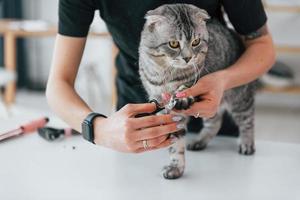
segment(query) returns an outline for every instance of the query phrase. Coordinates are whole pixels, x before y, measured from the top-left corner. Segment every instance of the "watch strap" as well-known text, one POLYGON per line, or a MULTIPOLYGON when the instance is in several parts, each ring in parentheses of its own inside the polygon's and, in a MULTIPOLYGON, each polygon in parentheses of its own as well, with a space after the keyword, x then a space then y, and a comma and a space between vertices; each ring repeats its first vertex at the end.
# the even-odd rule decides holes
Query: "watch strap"
POLYGON ((106 118, 108 117, 104 115, 99 113, 92 112, 85 118, 82 124, 82 132, 83 138, 92 143, 95 144, 94 141, 94 126, 93 122, 96 117, 101 117, 106 118))

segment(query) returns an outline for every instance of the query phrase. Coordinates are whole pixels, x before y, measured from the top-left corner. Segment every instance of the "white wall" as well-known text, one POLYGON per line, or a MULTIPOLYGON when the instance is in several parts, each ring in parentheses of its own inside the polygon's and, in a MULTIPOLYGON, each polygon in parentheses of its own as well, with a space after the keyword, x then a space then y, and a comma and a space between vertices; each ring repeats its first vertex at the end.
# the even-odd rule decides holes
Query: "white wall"
MULTIPOLYGON (((111 94, 112 82, 111 78, 112 73, 111 52, 112 43, 110 39, 105 39, 94 37, 88 39, 81 64, 80 69, 87 65, 93 64, 97 66, 98 72, 101 78, 101 86, 99 86, 99 96, 105 94, 104 98, 99 100, 99 105, 91 105, 94 109, 104 113, 109 113, 111 110, 111 94)), ((50 68, 52 55, 55 41, 54 36, 49 38, 35 38, 27 40, 27 51, 29 60, 30 76, 35 80, 42 83, 46 83, 50 68)), ((26 0, 26 4, 24 4, 25 17, 28 19, 40 19, 45 20, 53 24, 57 24, 58 18, 58 0, 26 0)), ((95 29, 105 31, 106 28, 103 22, 99 20, 99 15, 95 16, 97 22, 97 27, 92 26, 95 29)), ((88 100, 84 90, 82 95, 85 100, 88 100)))
MULTIPOLYGON (((269 27, 273 36, 274 42, 279 45, 288 45, 296 47, 300 47, 300 41, 299 37, 300 33, 300 13, 293 12, 295 13, 280 12, 268 11, 267 14, 269 19, 268 20, 269 27)), ((281 53, 276 56, 278 56, 278 60, 282 61, 292 68, 295 73, 296 77, 296 82, 300 85, 300 53, 281 53)), ((270 0, 266 1, 275 5, 291 5, 300 6, 300 0, 270 0)))
MULTIPOLYGON (((28 39, 26 43, 28 51, 26 51, 29 59, 30 77, 39 82, 45 83, 47 79, 49 69, 51 60, 54 41, 54 37, 50 38, 38 38, 28 39)), ((58 0, 53 0, 49 1, 45 0, 26 0, 26 3, 24 3, 24 11, 26 19, 41 19, 51 22, 49 23, 57 24, 57 6, 58 0)))

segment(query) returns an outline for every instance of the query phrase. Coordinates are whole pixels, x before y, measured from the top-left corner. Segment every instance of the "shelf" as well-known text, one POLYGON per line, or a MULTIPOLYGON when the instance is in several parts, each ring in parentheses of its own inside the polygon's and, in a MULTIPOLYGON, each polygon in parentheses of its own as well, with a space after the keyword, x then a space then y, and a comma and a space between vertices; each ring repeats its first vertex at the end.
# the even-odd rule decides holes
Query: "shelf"
POLYGON ((276 45, 276 51, 279 53, 300 53, 300 46, 296 46, 284 45, 276 45))
POLYGON ((296 6, 288 5, 283 5, 277 4, 279 5, 267 3, 266 0, 263 1, 264 6, 267 11, 277 12, 281 12, 296 13, 300 13, 300 5, 294 5, 296 6))
POLYGON ((273 87, 269 86, 264 87, 258 90, 260 92, 264 92, 277 93, 292 94, 296 94, 300 95, 300 85, 298 86, 293 86, 282 88, 273 87))

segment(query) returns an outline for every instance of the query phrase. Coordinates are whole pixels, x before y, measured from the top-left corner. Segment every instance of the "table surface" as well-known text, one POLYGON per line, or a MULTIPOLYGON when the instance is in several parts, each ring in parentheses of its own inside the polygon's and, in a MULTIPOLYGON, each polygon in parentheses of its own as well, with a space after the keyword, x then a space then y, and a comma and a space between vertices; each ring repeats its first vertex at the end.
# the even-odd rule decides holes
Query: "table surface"
POLYGON ((257 153, 253 156, 242 156, 237 153, 236 139, 219 137, 215 138, 207 149, 201 152, 188 152, 186 172, 182 178, 177 180, 164 180, 160 174, 161 167, 168 161, 166 149, 144 154, 132 155, 119 153, 100 147, 92 145, 82 140, 80 136, 65 139, 51 143, 43 140, 36 134, 31 134, 0 143, 0 199, 6 200, 19 199, 41 200, 92 199, 114 200, 127 199, 165 199, 182 199, 187 197, 191 199, 219 199, 242 200, 270 199, 274 200, 283 198, 291 200, 300 199, 300 145, 296 144, 257 141, 257 153))

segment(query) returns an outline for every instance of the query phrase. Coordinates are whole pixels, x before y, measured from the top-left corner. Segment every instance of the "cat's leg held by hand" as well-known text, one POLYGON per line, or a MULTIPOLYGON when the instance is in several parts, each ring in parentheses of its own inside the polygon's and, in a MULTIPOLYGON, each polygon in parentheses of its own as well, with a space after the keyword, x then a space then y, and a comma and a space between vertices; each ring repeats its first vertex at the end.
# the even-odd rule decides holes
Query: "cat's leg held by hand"
POLYGON ((175 106, 173 107, 177 110, 186 110, 190 108, 193 104, 195 101, 193 97, 188 97, 184 98, 177 98, 173 101, 175 101, 175 106))
POLYGON ((188 87, 184 85, 181 85, 175 92, 174 96, 173 96, 175 103, 175 104, 174 108, 178 110, 186 110, 190 108, 191 106, 195 101, 193 97, 192 96, 188 97, 185 97, 177 96, 177 94, 184 90, 186 90, 188 87))

